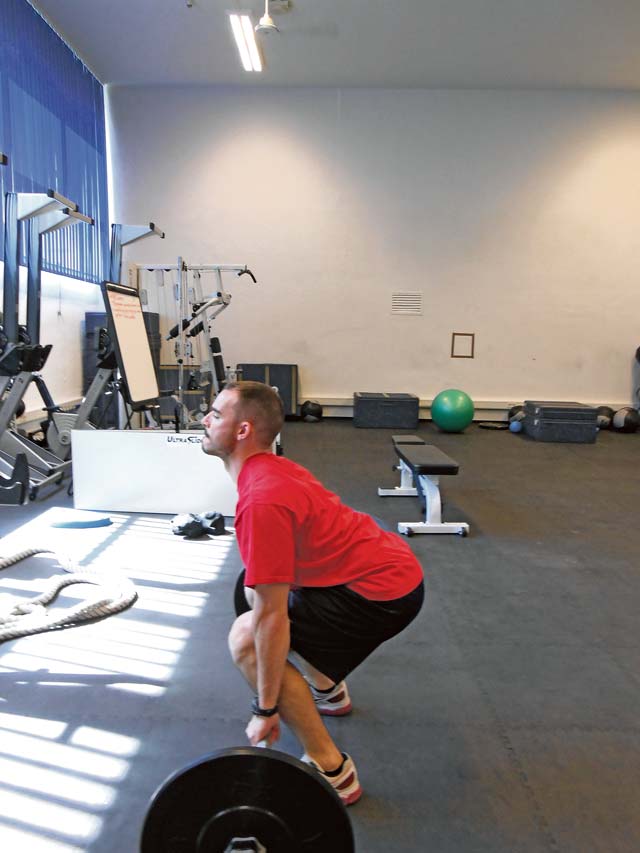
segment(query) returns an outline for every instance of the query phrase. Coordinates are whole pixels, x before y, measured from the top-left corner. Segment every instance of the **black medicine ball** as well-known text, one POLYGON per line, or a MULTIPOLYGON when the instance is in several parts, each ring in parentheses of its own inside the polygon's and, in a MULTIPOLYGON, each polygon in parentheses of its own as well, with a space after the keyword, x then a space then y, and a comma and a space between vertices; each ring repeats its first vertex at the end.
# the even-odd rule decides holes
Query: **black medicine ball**
POLYGON ((612 421, 615 413, 611 407, 605 406, 599 406, 596 411, 597 421, 597 425, 599 429, 610 429, 612 425, 612 421))
POLYGON ((318 402, 312 401, 305 401, 301 407, 301 416, 304 421, 312 423, 313 422, 317 422, 321 420, 323 416, 323 411, 322 407, 318 402))
POLYGON ((631 407, 623 407, 613 414, 612 426, 614 430, 625 433, 635 433, 640 425, 640 416, 637 410, 631 407))

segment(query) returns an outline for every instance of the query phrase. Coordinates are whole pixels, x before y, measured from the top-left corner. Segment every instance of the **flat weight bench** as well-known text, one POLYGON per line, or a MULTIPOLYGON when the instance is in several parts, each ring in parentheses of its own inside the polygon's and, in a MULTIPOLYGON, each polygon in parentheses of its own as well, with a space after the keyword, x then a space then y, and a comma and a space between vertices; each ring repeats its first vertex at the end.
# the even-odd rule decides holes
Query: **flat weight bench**
POLYGON ((430 533, 456 533, 465 537, 469 531, 469 525, 465 523, 443 522, 439 480, 441 475, 457 475, 459 470, 459 464, 435 446, 426 444, 420 437, 413 435, 393 435, 392 440, 399 459, 400 485, 390 489, 378 488, 378 496, 419 496, 418 483, 425 500, 425 519, 421 522, 399 522, 398 532, 407 535, 430 533))

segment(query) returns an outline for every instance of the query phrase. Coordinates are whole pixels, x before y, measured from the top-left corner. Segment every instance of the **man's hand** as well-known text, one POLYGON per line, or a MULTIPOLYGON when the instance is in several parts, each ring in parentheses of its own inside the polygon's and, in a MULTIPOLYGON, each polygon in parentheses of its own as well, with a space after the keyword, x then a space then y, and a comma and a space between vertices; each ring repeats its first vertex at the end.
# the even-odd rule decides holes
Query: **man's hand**
POLYGON ((270 717, 266 717, 253 715, 250 720, 246 728, 246 734, 251 745, 256 746, 262 741, 266 741, 269 747, 280 739, 280 717, 277 713, 270 717))

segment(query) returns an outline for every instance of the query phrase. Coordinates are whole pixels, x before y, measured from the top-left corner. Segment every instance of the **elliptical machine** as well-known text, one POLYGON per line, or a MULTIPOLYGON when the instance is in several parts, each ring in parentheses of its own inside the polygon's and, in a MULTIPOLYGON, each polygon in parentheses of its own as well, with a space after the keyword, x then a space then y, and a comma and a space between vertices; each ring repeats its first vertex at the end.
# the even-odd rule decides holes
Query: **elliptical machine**
POLYGON ((43 235, 80 222, 93 226, 94 220, 80 212, 76 203, 50 189, 46 194, 9 192, 5 196, 5 229, 3 315, 0 331, 0 473, 3 477, 0 499, 3 503, 19 504, 36 498, 41 488, 49 484, 57 484, 62 480, 70 464, 17 432, 12 426, 23 405, 23 398, 31 382, 35 383, 49 416, 58 410, 40 373, 47 361, 52 345, 40 345, 41 256, 43 235), (27 238, 27 292, 26 325, 19 325, 19 265, 21 254, 21 225, 24 221, 27 238), (25 463, 28 468, 28 483, 24 483, 25 463), (14 483, 10 488, 4 485, 14 483))

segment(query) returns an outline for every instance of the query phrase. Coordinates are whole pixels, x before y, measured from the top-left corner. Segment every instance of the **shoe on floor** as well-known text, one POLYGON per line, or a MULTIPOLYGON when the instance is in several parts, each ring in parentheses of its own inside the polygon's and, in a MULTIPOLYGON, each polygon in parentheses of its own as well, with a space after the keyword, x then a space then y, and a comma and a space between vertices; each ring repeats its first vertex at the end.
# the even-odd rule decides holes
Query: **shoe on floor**
POLYGON ((329 775, 325 772, 306 754, 302 756, 301 760, 311 766, 320 773, 325 780, 329 782, 340 797, 342 801, 346 806, 351 805, 358 801, 362 794, 362 789, 360 785, 357 772, 353 761, 346 753, 342 753, 343 759, 343 763, 339 772, 335 775, 329 775))
POLYGON ((318 710, 321 715, 332 716, 343 716, 349 714, 352 710, 352 705, 345 680, 341 681, 334 686, 333 690, 329 693, 324 693, 319 691, 310 684, 311 691, 318 710))

